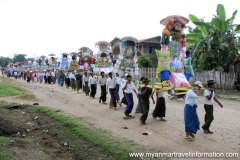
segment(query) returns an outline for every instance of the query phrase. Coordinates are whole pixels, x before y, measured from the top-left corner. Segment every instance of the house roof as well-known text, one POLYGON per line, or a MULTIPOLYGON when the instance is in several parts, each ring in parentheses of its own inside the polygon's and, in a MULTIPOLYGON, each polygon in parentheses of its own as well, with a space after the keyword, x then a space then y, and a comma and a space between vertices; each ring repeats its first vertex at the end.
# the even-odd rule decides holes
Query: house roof
POLYGON ((141 44, 146 43, 144 44, 149 43, 156 44, 160 44, 161 38, 161 36, 157 36, 153 37, 145 39, 139 40, 139 43, 137 44, 141 44))

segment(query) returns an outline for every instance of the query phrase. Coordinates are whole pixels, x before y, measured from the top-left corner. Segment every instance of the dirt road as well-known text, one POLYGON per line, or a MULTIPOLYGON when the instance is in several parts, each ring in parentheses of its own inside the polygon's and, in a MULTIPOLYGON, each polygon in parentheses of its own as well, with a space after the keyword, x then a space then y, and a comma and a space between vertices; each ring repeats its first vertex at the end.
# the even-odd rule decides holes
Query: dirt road
MULTIPOLYGON (((37 101, 41 105, 48 106, 52 108, 59 109, 67 114, 78 118, 89 124, 99 128, 107 130, 117 137, 119 136, 127 138, 145 146, 152 148, 157 152, 196 152, 194 151, 203 152, 236 152, 240 153, 240 102, 235 101, 221 100, 225 108, 221 108, 215 105, 214 116, 215 118, 211 127, 214 134, 208 135, 204 134, 202 130, 197 133, 195 141, 189 142, 184 139, 185 133, 184 134, 183 112, 184 102, 180 100, 168 100, 166 97, 166 106, 167 104, 166 116, 167 122, 163 122, 157 119, 153 119, 151 115, 154 106, 152 103, 147 122, 145 126, 140 125, 139 117, 142 115, 136 114, 134 119, 128 120, 124 120, 123 117, 124 107, 120 108, 116 111, 109 108, 108 105, 100 104, 99 105, 98 98, 92 99, 84 94, 82 93, 78 94, 70 89, 56 85, 51 85, 34 83, 28 84, 22 80, 16 80, 27 89, 33 92, 39 100, 37 101), (153 133, 147 136, 141 134, 146 131, 153 133), (122 129, 122 127, 127 127, 130 129, 122 129)), ((199 117, 202 125, 204 118, 203 98, 201 98, 198 109, 199 117)), ((133 112, 137 104, 135 103, 133 112)), ((98 92, 96 97, 100 96, 98 92)))

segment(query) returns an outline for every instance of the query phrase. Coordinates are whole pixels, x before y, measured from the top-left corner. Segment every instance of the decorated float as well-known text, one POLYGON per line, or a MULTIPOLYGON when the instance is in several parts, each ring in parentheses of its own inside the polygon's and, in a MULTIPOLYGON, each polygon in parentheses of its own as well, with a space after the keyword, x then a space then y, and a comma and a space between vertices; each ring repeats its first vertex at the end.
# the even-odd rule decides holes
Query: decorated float
POLYGON ((79 56, 78 63, 80 65, 80 69, 87 70, 91 69, 91 65, 95 64, 94 63, 93 52, 90 48, 86 47, 82 47, 79 49, 78 56, 79 56))
POLYGON ((102 71, 106 72, 104 73, 109 73, 113 65, 111 55, 111 50, 109 48, 110 46, 108 42, 104 41, 100 41, 96 43, 96 45, 99 49, 99 51, 95 57, 95 67, 94 69, 95 73, 100 73, 102 71))
POLYGON ((48 69, 56 69, 58 66, 58 58, 56 54, 50 54, 46 57, 48 58, 45 60, 46 65, 48 65, 48 69))
POLYGON ((71 52, 70 54, 69 52, 69 57, 71 57, 69 67, 68 69, 72 71, 72 70, 77 71, 79 69, 79 65, 78 60, 79 59, 78 54, 77 52, 71 52))
MULTIPOLYGON (((180 97, 184 97, 187 91, 191 86, 184 74, 184 69, 186 68, 186 42, 185 38, 184 29, 185 25, 190 21, 183 16, 173 15, 174 16, 169 16, 160 21, 160 24, 164 25, 165 27, 162 32, 161 45, 161 50, 157 50, 156 52, 158 60, 157 75, 161 78, 161 83, 158 83, 154 88, 159 89, 169 92, 172 98, 176 97, 176 96, 180 97)), ((191 70, 193 76, 193 70, 191 70)))
POLYGON ((68 67, 70 63, 69 62, 69 58, 68 53, 62 53, 61 55, 59 68, 61 69, 65 69, 68 68, 68 67))
POLYGON ((124 37, 119 42, 115 44, 115 48, 113 48, 113 54, 114 56, 118 56, 118 59, 117 59, 113 69, 113 72, 117 72, 121 74, 126 74, 137 75, 139 74, 139 70, 137 62, 138 58, 138 55, 141 55, 137 49, 136 48, 136 44, 138 41, 136 38, 132 37, 124 37), (119 55, 117 52, 119 47, 119 55))

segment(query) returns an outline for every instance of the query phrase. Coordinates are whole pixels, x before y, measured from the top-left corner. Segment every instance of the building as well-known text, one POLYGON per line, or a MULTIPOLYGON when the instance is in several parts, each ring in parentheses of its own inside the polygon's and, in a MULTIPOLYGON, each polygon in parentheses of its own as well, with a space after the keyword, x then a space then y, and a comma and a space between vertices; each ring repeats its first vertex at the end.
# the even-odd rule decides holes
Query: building
POLYGON ((155 37, 154 37, 146 39, 140 40, 137 44, 137 49, 138 49, 145 55, 149 56, 153 63, 153 66, 157 68, 158 62, 155 50, 160 50, 161 48, 160 39, 161 41, 161 36, 157 36, 155 37))

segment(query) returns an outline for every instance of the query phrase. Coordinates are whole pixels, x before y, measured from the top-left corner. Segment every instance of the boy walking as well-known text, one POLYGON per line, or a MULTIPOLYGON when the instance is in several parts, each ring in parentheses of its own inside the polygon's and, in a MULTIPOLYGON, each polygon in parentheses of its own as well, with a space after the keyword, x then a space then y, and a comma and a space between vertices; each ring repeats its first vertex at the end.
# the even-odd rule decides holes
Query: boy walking
POLYGON ((130 114, 132 111, 134 104, 133 98, 133 94, 132 94, 134 91, 138 98, 138 95, 136 91, 134 83, 132 81, 132 77, 131 75, 127 75, 127 81, 124 83, 123 88, 127 103, 127 106, 124 112, 127 118, 128 117, 134 117, 131 115, 130 114))
POLYGON ((209 130, 211 124, 214 119, 213 112, 213 100, 218 103, 218 104, 222 109, 223 107, 223 105, 219 102, 215 96, 214 89, 215 91, 215 84, 214 80, 209 80, 207 83, 208 87, 204 92, 205 99, 204 102, 204 106, 206 114, 205 115, 205 123, 202 127, 204 131, 204 133, 209 134, 213 134, 213 132, 209 130))
POLYGON ((146 124, 147 117, 148 117, 150 103, 149 99, 151 95, 152 100, 153 98, 152 93, 152 89, 147 86, 150 81, 148 79, 144 79, 142 83, 143 83, 144 86, 141 89, 141 97, 140 102, 142 113, 142 115, 140 119, 141 124, 144 125, 146 124))

